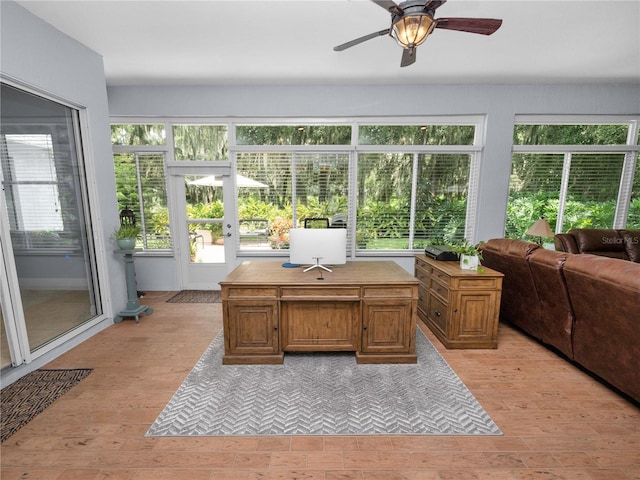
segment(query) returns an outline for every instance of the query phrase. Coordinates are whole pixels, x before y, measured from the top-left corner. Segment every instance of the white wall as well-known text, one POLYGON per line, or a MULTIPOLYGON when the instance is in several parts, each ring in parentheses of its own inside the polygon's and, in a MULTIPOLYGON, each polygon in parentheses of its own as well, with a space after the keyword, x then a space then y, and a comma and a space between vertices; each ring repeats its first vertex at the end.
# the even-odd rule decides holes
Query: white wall
POLYGON ((195 87, 114 87, 108 89, 110 113, 114 116, 162 116, 281 117, 343 117, 449 115, 486 115, 486 137, 480 174, 478 215, 475 241, 503 236, 504 231, 510 170, 513 123, 515 114, 640 114, 640 85, 426 85, 422 86, 333 86, 195 87))
MULTIPOLYGON (((97 253, 103 282, 108 284, 111 297, 106 299, 108 309, 121 310, 126 304, 126 290, 121 259, 112 253, 114 245, 107 239, 119 221, 115 197, 115 180, 112 156, 106 84, 102 59, 98 54, 60 32, 11 1, 2 0, 0 4, 0 59, 0 73, 5 81, 85 110, 86 118, 83 138, 88 159, 88 174, 91 193, 91 208, 98 249, 97 253)), ((49 357, 56 356, 54 351, 49 357)))

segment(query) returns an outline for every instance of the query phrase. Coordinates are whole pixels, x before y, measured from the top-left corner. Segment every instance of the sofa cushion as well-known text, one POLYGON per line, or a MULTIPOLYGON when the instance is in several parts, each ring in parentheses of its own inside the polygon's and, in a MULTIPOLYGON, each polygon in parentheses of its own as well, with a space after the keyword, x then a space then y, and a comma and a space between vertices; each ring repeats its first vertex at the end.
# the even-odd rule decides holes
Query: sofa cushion
POLYGON ((571 304, 564 276, 563 269, 568 253, 553 251, 540 248, 533 251, 529 257, 529 265, 540 304, 540 324, 535 326, 535 331, 531 333, 543 342, 556 348, 569 358, 573 358, 572 340, 571 338, 574 318, 571 304))
POLYGON ((578 248, 581 253, 591 253, 609 257, 627 259, 625 248, 624 240, 619 231, 612 229, 573 229, 568 232, 574 235, 578 248))
POLYGON ((622 391, 640 402, 640 264, 628 261, 592 255, 568 255, 564 268, 564 274, 574 313, 575 319, 573 330, 573 346, 574 360, 622 391))

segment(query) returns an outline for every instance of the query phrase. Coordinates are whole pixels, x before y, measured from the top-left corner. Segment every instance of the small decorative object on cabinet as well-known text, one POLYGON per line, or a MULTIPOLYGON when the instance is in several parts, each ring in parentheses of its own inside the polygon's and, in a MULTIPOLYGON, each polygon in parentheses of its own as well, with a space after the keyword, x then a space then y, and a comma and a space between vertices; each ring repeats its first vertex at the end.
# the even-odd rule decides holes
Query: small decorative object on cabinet
POLYGON ((482 260, 482 253, 477 247, 468 243, 467 239, 464 239, 463 243, 450 245, 451 251, 459 255, 460 259, 460 269, 477 270, 480 268, 480 260, 482 260))
POLYGON ((466 348, 497 348, 497 335, 503 274, 485 267, 480 271, 461 269, 456 262, 437 261, 424 255, 416 255, 415 260, 415 275, 419 281, 418 316, 447 348, 461 349, 466 348))

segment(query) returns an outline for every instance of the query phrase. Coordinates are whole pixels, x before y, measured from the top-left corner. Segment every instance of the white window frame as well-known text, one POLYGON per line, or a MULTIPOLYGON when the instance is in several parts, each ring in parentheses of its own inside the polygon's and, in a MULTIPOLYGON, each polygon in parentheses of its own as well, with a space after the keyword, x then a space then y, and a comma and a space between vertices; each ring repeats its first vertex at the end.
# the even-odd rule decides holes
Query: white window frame
POLYGON ((571 157, 573 153, 624 153, 625 156, 612 228, 625 228, 631 197, 635 169, 640 147, 638 143, 638 130, 640 123, 640 116, 598 115, 516 115, 514 122, 514 128, 518 125, 592 125, 625 124, 629 127, 625 145, 513 145, 511 154, 524 153, 551 153, 564 154, 563 175, 561 189, 559 193, 559 207, 555 233, 561 233, 563 226, 563 215, 568 187, 568 180, 571 157))
MULTIPOLYGON (((165 145, 141 145, 131 146, 113 145, 113 153, 132 152, 161 152, 165 153, 167 193, 170 199, 174 193, 168 177, 177 171, 200 170, 209 167, 228 168, 235 172, 235 160, 238 153, 266 152, 315 153, 348 153, 350 157, 349 218, 355 218, 357 192, 350 191, 357 185, 355 178, 357 171, 355 165, 358 153, 413 153, 415 158, 418 154, 448 153, 453 154, 470 154, 471 159, 464 238, 473 241, 476 228, 480 170, 482 159, 487 119, 485 115, 448 116, 367 117, 297 117, 283 118, 249 117, 235 118, 223 117, 129 117, 115 116, 110 118, 110 124, 165 124, 165 145), (268 125, 279 126, 304 124, 319 125, 348 125, 352 128, 351 145, 236 145, 236 126, 249 125, 268 125), (358 145, 359 127, 362 125, 470 125, 474 126, 474 139, 471 145, 358 145), (229 161, 176 161, 174 157, 172 128, 174 124, 187 125, 228 125, 229 161)), ((358 256, 411 256, 415 254, 415 250, 397 251, 386 251, 373 250, 364 252, 358 252, 358 256)), ((355 225, 351 241, 350 251, 355 253, 355 225)), ((412 188, 412 219, 414 214, 415 184, 412 188)), ((236 250, 236 256, 249 256, 250 252, 236 250)), ((162 253, 151 251, 140 252, 141 255, 162 253)), ((169 211, 170 220, 176 217, 175 213, 169 211)), ((172 222, 171 227, 172 231, 178 231, 172 222)), ((283 251, 271 254, 281 256, 283 251)), ((173 248, 174 253, 176 247, 174 239, 173 248)), ((169 201, 169 209, 174 203, 169 201)))

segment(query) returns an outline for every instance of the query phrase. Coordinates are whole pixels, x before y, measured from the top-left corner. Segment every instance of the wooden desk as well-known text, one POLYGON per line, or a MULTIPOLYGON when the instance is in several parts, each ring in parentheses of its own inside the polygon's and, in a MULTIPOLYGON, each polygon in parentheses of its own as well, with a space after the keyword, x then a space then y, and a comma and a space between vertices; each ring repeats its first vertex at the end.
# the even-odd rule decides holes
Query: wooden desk
POLYGON ((283 362, 285 352, 320 351, 355 351, 357 363, 416 363, 415 344, 418 290, 418 280, 394 262, 367 261, 353 262, 333 267, 331 272, 282 267, 281 262, 255 261, 242 263, 220 283, 223 314, 225 349, 223 364, 275 364, 283 362))

